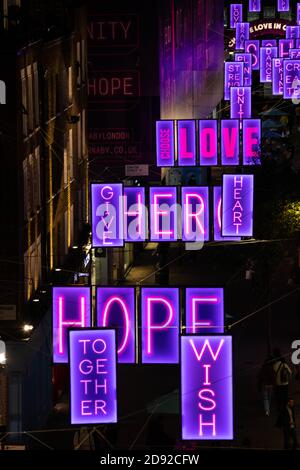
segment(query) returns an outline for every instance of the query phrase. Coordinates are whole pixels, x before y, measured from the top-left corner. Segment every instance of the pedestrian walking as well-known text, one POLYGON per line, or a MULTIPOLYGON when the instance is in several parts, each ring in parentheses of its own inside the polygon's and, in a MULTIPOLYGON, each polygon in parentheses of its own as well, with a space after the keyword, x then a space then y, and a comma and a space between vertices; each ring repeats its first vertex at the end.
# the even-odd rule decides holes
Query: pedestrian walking
POLYGON ((275 349, 273 354, 274 356, 273 368, 275 375, 275 395, 276 395, 278 411, 280 412, 284 407, 285 409, 288 399, 288 391, 290 380, 292 376, 292 372, 281 353, 279 349, 275 349))
POLYGON ((273 368, 273 356, 269 356, 265 361, 260 369, 258 376, 258 389, 262 397, 265 415, 270 417, 271 408, 271 404, 275 379, 275 376, 273 368))
POLYGON ((287 403, 285 407, 280 411, 278 419, 276 425, 283 430, 283 445, 285 450, 291 449, 295 450, 298 446, 297 432, 296 429, 295 408, 293 399, 289 398, 287 403))

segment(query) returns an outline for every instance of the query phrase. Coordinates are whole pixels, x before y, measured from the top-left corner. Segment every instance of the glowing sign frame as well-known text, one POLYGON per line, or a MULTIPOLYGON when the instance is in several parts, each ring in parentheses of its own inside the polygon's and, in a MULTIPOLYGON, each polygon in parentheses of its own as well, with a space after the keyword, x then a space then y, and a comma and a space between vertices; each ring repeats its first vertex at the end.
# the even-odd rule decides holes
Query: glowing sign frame
POLYGON ((224 334, 224 289, 217 287, 192 287, 185 289, 185 333, 188 335, 195 334, 199 335, 224 334))
POLYGON ((149 198, 150 202, 150 240, 153 242, 170 242, 178 240, 178 228, 177 221, 178 223, 177 204, 177 187, 172 186, 164 187, 166 186, 156 187, 152 186, 150 189, 150 194, 149 198), (160 216, 163 217, 167 216, 171 224, 167 223, 168 227, 160 227, 160 216), (166 199, 159 203, 156 196, 166 199), (167 228, 167 230, 163 229, 167 228))
POLYGON ((141 360, 142 364, 177 364, 179 361, 179 347, 180 325, 180 296, 179 288, 171 287, 141 287, 141 322, 142 328, 141 339, 142 343, 141 354, 141 360), (156 321, 153 321, 153 312, 152 305, 160 305, 159 312, 156 306, 156 321), (166 320, 166 311, 168 311, 168 315, 166 320))
POLYGON ((158 167, 170 167, 174 166, 175 162, 175 125, 173 120, 161 120, 156 122, 156 162, 158 167), (164 141, 161 140, 164 138, 164 141))
POLYGON ((136 363, 136 322, 135 287, 105 287, 99 286, 96 291, 97 319, 97 327, 102 328, 109 328, 116 329, 117 361, 120 363, 132 364, 136 363), (116 319, 116 311, 119 315, 122 311, 122 321, 117 321, 113 323, 109 321, 111 315, 116 319), (120 328, 123 328, 124 332, 120 341, 118 337, 120 328))
POLYGON ((92 231, 92 247, 124 247, 123 206, 123 183, 91 183, 90 187, 91 195, 91 209, 92 231), (113 235, 106 237, 104 234, 113 235))
POLYGON ((123 203, 124 209, 124 238, 125 242, 142 242, 146 241, 147 237, 147 230, 148 226, 147 221, 146 208, 145 187, 128 187, 124 186, 124 199, 123 203))
POLYGON ((195 120, 177 120, 177 131, 178 165, 181 166, 196 166, 196 124, 195 120))
POLYGON ((249 174, 245 174, 241 175, 223 175, 222 211, 222 236, 228 236, 253 237, 253 202, 254 176, 249 174))
POLYGON ((243 124, 243 165, 257 165, 261 164, 261 119, 244 119, 243 124), (253 129, 257 129, 257 133, 253 132, 253 129))
POLYGON ((209 188, 198 186, 193 187, 187 186, 189 187, 182 187, 181 190, 182 216, 182 240, 186 242, 192 242, 209 241, 209 188), (201 207, 197 208, 197 202, 195 205, 195 200, 201 201, 201 207))
POLYGON ((70 376, 70 406, 71 424, 92 424, 117 423, 117 388, 116 365, 116 348, 115 331, 111 329, 92 329, 73 329, 69 331, 70 376), (97 383, 104 374, 103 383, 99 384, 97 383), (88 410, 93 402, 93 412, 88 410), (92 382, 95 390, 91 392, 92 382), (98 412, 101 410, 102 415, 99 417, 98 412), (84 343, 80 348, 80 343, 84 343), (79 388, 83 388, 82 392, 79 388))
POLYGON ((59 287, 52 287, 52 334, 53 356, 53 363, 62 364, 68 363, 68 329, 76 327, 91 327, 91 296, 90 287, 75 285, 77 286, 59 287))
POLYGON ((181 336, 181 399, 182 433, 182 440, 233 440, 234 436, 233 425, 233 393, 232 336, 181 336))

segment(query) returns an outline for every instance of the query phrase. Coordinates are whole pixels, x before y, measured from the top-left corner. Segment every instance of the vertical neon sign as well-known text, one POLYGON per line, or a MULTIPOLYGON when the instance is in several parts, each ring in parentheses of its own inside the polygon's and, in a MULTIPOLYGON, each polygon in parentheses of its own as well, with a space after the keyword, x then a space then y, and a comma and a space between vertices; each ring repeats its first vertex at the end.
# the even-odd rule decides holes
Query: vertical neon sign
POLYGON ((116 247, 124 245, 123 218, 123 184, 91 184, 91 200, 92 222, 92 243, 93 247, 116 247))
POLYGON ((289 54, 290 59, 295 59, 299 60, 300 58, 300 48, 296 48, 294 49, 290 49, 289 54))
POLYGON ((260 53, 260 81, 264 83, 268 82, 272 82, 272 59, 277 57, 278 55, 278 51, 277 47, 262 47, 260 53))
POLYGON ((183 226, 182 240, 186 242, 192 242, 209 241, 209 194, 208 187, 183 187, 181 190, 182 218, 182 228, 183 226))
POLYGON ((296 25, 298 26, 292 25, 288 25, 286 28, 286 38, 289 39, 299 39, 300 37, 300 26, 296 25))
POLYGON ((213 166, 218 164, 218 137, 217 120, 199 120, 199 140, 200 166, 213 166))
POLYGON ((118 362, 121 363, 135 363, 135 291, 134 287, 99 287, 97 290, 97 327, 112 328, 116 329, 116 335, 118 362))
POLYGON ((111 330, 72 330, 69 332, 70 352, 70 390, 71 424, 90 424, 113 423, 117 423, 117 395, 116 372, 116 354, 115 331, 111 330))
POLYGON ((279 43, 279 54, 278 54, 280 58, 289 58, 289 50, 294 47, 294 42, 296 42, 292 39, 280 39, 278 45, 279 43))
POLYGON ((300 60, 283 60, 283 72, 284 78, 283 95, 284 99, 299 99, 300 95, 300 60))
POLYGON ((243 16, 243 5, 241 4, 231 4, 230 7, 230 28, 235 28, 237 24, 238 23, 242 22, 243 16))
POLYGON ((222 188, 219 186, 217 186, 213 188, 213 195, 214 217, 214 241, 238 241, 241 239, 238 237, 223 237, 222 234, 222 188))
POLYGON ((196 163, 196 125, 195 121, 191 120, 179 120, 177 123, 178 145, 178 162, 179 166, 194 166, 196 163))
POLYGON ((247 86, 252 86, 252 55, 249 53, 236 53, 235 56, 235 61, 238 62, 243 62, 244 64, 244 86, 249 87, 247 86))
POLYGON ((156 121, 156 145, 157 167, 170 167, 174 166, 175 160, 175 142, 174 121, 170 120, 156 121))
POLYGON ((177 241, 178 237, 177 224, 177 194, 176 187, 150 187, 150 241, 165 241, 169 242, 173 241, 177 241))
POLYGON ((277 9, 279 12, 283 12, 291 10, 290 9, 290 4, 289 0, 277 0, 277 9))
POLYGON ((232 338, 228 336, 182 336, 181 341, 181 400, 182 422, 182 440, 233 440, 233 406, 232 353, 232 338))
POLYGON ((245 119, 243 122, 243 165, 257 165, 261 163, 261 119, 245 119))
POLYGON ((252 12, 260 12, 261 10, 261 0, 249 0, 249 11, 252 12))
POLYGON ((273 63, 272 69, 273 73, 272 74, 272 89, 273 95, 283 95, 283 78, 284 80, 283 73, 283 58, 276 58, 272 60, 272 65, 273 63))
POLYGON ((222 213, 222 236, 234 236, 249 237, 253 236, 253 199, 254 177, 253 175, 223 175, 222 213))
POLYGON ((251 117, 251 87, 231 87, 231 96, 230 111, 231 119, 236 119, 236 118, 240 119, 249 118, 251 117))
POLYGON ((174 364, 179 362, 179 288, 147 288, 141 287, 141 294, 142 328, 142 363, 153 364, 174 364))
POLYGON ((230 88, 234 86, 243 86, 244 82, 244 63, 242 62, 225 62, 224 85, 224 99, 229 101, 230 97, 230 88))
POLYGON ((261 45, 263 47, 277 47, 277 40, 275 39, 268 39, 266 40, 262 40, 261 45))
POLYGON ((145 195, 145 188, 141 187, 124 187, 124 237, 126 242, 141 242, 146 240, 147 222, 146 214, 145 195))
POLYGON ((258 40, 246 40, 245 43, 245 53, 251 53, 252 55, 252 70, 259 70, 260 64, 260 41, 258 40))
POLYGON ((249 38, 250 27, 249 23, 245 22, 241 22, 236 24, 236 49, 240 50, 244 50, 245 48, 245 41, 250 39, 249 38))
POLYGON ((86 328, 91 326, 90 287, 77 287, 53 287, 52 300, 53 301, 52 310, 53 340, 53 363, 68 363, 68 329, 76 327, 86 328))
POLYGON ((186 334, 202 334, 206 335, 224 333, 224 293, 222 288, 186 288, 186 295, 185 303, 186 307, 186 334))
POLYGON ((232 165, 239 165, 239 120, 235 119, 231 120, 227 119, 225 120, 221 120, 221 162, 223 166, 232 165))

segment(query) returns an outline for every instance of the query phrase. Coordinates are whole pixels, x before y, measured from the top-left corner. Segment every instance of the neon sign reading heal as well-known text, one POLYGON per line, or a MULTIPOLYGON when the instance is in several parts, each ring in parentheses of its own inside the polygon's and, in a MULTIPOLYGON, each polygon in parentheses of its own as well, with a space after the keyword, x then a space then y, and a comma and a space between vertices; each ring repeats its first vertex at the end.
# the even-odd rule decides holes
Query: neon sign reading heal
POLYGON ((111 330, 100 330, 86 329, 84 330, 72 330, 69 332, 70 354, 70 373, 71 401, 70 405, 71 411, 71 424, 90 424, 113 423, 117 422, 116 357, 115 331, 111 330))
POLYGON ((233 411, 232 370, 232 338, 228 336, 204 336, 181 336, 181 400, 182 422, 182 440, 233 440, 233 411))

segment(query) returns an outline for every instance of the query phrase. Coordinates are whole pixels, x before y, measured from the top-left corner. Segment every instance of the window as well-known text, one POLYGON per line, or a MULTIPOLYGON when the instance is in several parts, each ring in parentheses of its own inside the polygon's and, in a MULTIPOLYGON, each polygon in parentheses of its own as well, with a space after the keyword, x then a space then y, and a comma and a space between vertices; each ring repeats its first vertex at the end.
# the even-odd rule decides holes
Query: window
POLYGON ((41 206, 41 184, 40 177, 41 179, 40 170, 40 148, 39 146, 35 148, 34 157, 34 164, 35 184, 35 209, 41 206))
POLYGON ((77 75, 77 85, 80 86, 81 84, 81 70, 82 66, 81 53, 81 45, 80 41, 77 41, 76 46, 76 61, 77 61, 76 65, 77 75))
POLYGON ((81 127, 82 135, 82 157, 85 157, 87 152, 86 145, 86 111, 84 108, 82 111, 82 129, 81 127))
POLYGON ((28 119, 27 100, 27 94, 26 79, 25 68, 21 69, 21 77, 22 97, 22 113, 23 135, 27 137, 28 129, 28 119))
POLYGON ((81 161, 82 159, 82 129, 82 121, 81 116, 79 116, 79 120, 77 124, 77 147, 78 161, 81 161))
POLYGON ((35 127, 38 127, 39 125, 39 83, 38 70, 37 63, 36 61, 33 65, 34 85, 34 110, 35 122, 34 120, 35 127))
POLYGON ((32 132, 34 127, 33 120, 33 114, 34 110, 33 103, 33 84, 32 69, 31 65, 27 67, 27 79, 28 99, 28 122, 29 132, 32 132))
POLYGON ((71 180, 73 179, 74 175, 74 170, 73 151, 73 129, 69 129, 68 140, 68 148, 69 166, 69 175, 71 180))
POLYGON ((73 96, 73 87, 72 70, 72 66, 68 67, 68 94, 69 104, 73 103, 72 102, 73 96))

